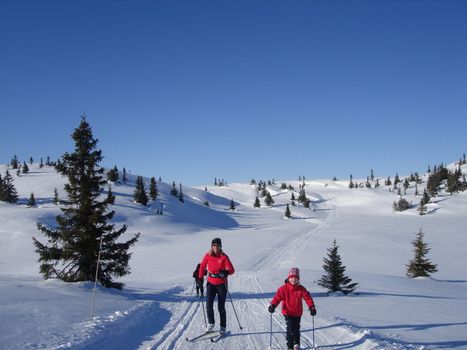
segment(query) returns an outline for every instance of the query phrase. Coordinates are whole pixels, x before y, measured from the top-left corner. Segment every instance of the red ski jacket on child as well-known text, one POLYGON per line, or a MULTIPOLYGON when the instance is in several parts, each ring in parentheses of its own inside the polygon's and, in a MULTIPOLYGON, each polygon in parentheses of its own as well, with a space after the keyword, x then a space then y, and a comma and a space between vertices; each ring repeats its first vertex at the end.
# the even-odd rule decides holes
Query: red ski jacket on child
POLYGON ((222 252, 216 255, 212 254, 209 251, 204 257, 201 263, 198 276, 201 280, 204 277, 203 272, 207 267, 208 275, 208 283, 215 285, 219 285, 225 283, 227 280, 227 275, 232 275, 235 271, 233 266, 228 256, 222 252), (223 278, 219 275, 222 271, 226 271, 227 273, 223 278))
POLYGON ((282 302, 282 314, 295 317, 301 317, 303 312, 302 299, 304 300, 309 308, 314 306, 314 302, 311 296, 304 286, 300 284, 293 285, 287 281, 287 282, 278 289, 272 301, 271 300, 271 304, 276 307, 282 302))

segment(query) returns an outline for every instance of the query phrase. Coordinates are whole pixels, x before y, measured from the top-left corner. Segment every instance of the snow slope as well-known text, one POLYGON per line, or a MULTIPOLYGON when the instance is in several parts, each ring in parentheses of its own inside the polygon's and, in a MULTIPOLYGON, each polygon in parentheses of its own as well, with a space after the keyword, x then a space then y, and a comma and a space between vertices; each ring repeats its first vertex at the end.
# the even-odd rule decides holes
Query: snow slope
MULTIPOLYGON (((451 195, 442 193, 429 207, 429 214, 421 217, 414 208, 400 213, 392 211, 392 203, 399 198, 385 186, 378 189, 349 189, 346 181, 307 180, 306 193, 312 201, 312 209, 291 205, 292 219, 284 218, 285 205, 290 202, 291 191, 278 188, 281 182, 269 187, 275 202, 273 207, 253 208, 256 189, 248 184, 230 184, 226 187, 184 188, 185 204, 169 195, 171 183, 158 182, 161 194, 157 202, 150 202, 148 208, 133 203, 134 177, 126 184, 112 184, 112 190, 117 197, 115 223, 128 225, 128 233, 141 232, 140 241, 134 246, 131 262, 132 273, 123 279, 126 289, 119 291, 97 287, 94 317, 90 317, 93 287, 91 282, 66 284, 57 280, 43 280, 38 273, 38 264, 31 237, 41 238, 35 222, 54 223, 54 217, 61 212, 52 202, 54 187, 64 199, 63 185, 66 181, 51 168, 39 169, 35 163, 28 174, 13 178, 21 200, 15 205, 0 203, 0 349, 266 349, 271 344, 274 349, 285 349, 285 322, 278 311, 271 317, 265 308, 293 265, 302 271, 301 283, 308 288, 316 302, 318 313, 314 320, 316 345, 328 349, 467 349, 467 239, 465 232, 467 193, 451 195), (204 323, 203 302, 194 295, 192 272, 215 236, 220 238, 237 271, 229 280, 230 298, 227 305, 229 335, 215 344, 207 340, 190 343, 185 340, 203 332, 204 323), (348 275, 359 284, 358 295, 328 295, 315 282, 323 275, 322 260, 335 238, 338 242, 339 250, 348 275), (409 279, 405 277, 405 265, 412 256, 411 242, 421 227, 425 233, 425 240, 432 249, 428 257, 438 265, 439 272, 428 279, 409 279), (25 206, 32 190, 39 205, 31 209, 25 206), (229 211, 230 199, 235 200, 237 211, 229 211), (164 215, 156 215, 158 209, 163 209, 164 215)), ((305 313, 302 319, 302 348, 310 349, 313 344, 313 318, 305 313)), ((419 203, 411 186, 405 198, 419 203)), ((285 181, 295 187, 297 197, 299 181, 285 181)), ((0 164, 0 174, 4 174, 6 167, 0 164)))

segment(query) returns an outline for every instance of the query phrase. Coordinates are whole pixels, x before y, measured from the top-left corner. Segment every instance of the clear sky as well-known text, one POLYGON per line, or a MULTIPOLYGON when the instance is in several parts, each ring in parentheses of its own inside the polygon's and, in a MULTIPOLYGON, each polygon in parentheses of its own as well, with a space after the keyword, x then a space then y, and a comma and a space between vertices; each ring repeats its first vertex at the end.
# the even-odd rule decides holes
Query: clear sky
POLYGON ((70 136, 85 111, 105 157, 102 166, 124 168, 133 173, 189 185, 211 184, 216 176, 232 182, 260 179, 293 180, 304 174, 307 179, 365 177, 374 169, 375 176, 406 175, 413 171, 425 171, 427 166, 457 160, 467 148, 467 0, 403 0, 211 1, 118 1, 102 0, 50 1, 0 0, 0 163, 8 163, 15 154, 22 160, 49 156, 53 159, 74 148, 70 136))

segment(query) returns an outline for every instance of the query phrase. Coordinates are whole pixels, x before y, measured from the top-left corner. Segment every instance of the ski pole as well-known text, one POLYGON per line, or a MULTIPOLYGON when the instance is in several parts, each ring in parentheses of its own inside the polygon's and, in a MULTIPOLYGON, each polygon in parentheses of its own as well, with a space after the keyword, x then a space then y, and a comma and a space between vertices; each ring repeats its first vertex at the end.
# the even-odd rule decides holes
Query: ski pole
POLYGON ((91 311, 91 318, 95 317, 94 316, 94 308, 95 302, 96 288, 98 279, 98 275, 100 260, 101 251, 102 247, 103 237, 105 235, 101 235, 100 240, 98 254, 96 267, 95 280, 93 290, 92 302, 91 311))
POLYGON ((314 316, 312 316, 312 333, 313 345, 313 349, 316 349, 315 342, 315 331, 314 316))
POLYGON ((192 297, 194 292, 194 288, 195 286, 196 280, 194 280, 190 294, 190 297, 192 297))
POLYGON ((270 313, 270 327, 269 342, 269 349, 273 348, 272 347, 272 313, 270 313))
POLYGON ((231 296, 227 285, 226 284, 227 290, 227 292, 229 296, 229 298, 231 302, 234 312, 235 315, 238 323, 239 325, 240 330, 244 329, 243 328, 240 324, 239 319, 236 312, 231 296))
POLYGON ((204 320, 205 324, 205 328, 207 328, 206 312, 205 310, 204 303, 204 296, 201 296, 202 307, 204 320))

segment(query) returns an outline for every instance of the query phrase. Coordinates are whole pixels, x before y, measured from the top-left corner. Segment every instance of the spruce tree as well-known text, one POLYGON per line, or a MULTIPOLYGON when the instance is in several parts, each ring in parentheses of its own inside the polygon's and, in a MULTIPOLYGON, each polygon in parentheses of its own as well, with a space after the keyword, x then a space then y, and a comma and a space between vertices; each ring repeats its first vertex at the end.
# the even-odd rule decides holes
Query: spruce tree
POLYGON ((184 197, 182 188, 182 184, 180 182, 179 187, 179 191, 178 198, 180 202, 184 203, 184 197))
POLYGON ((19 165, 19 163, 18 159, 16 155, 15 154, 10 163, 10 165, 12 168, 13 169, 18 169, 19 165))
POLYGON ((59 200, 57 188, 54 188, 54 197, 53 202, 56 206, 57 205, 59 204, 59 200))
POLYGON ((408 264, 406 264, 407 269, 406 273, 407 277, 411 278, 422 277, 429 277, 432 273, 437 272, 437 265, 432 263, 429 259, 425 258, 430 249, 428 248, 428 244, 423 241, 424 234, 420 228, 420 231, 416 234, 416 238, 410 243, 413 245, 414 257, 408 264))
POLYGON ((115 164, 115 167, 108 171, 107 175, 107 179, 111 182, 117 182, 119 179, 119 173, 118 169, 115 164))
POLYGON ((2 199, 0 200, 10 203, 16 203, 18 199, 18 197, 16 189, 13 184, 13 179, 8 170, 6 170, 5 175, 3 179, 2 192, 2 199))
POLYGON ((423 198, 420 202, 419 207, 418 206, 417 211, 419 211, 419 215, 422 216, 426 214, 427 210, 426 204, 424 203, 423 198))
POLYGON ((142 176, 138 176, 136 180, 136 185, 134 193, 134 201, 137 203, 144 204, 142 205, 146 206, 148 202, 148 198, 146 192, 143 178, 142 176))
POLYGON ((66 205, 61 209, 62 213, 56 217, 58 227, 54 228, 48 227, 44 224, 38 223, 38 228, 47 238, 47 244, 42 243, 33 236, 34 244, 39 255, 40 271, 45 279, 56 277, 66 282, 89 281, 94 281, 96 277, 98 282, 104 286, 121 289, 124 285, 113 280, 114 277, 122 277, 131 272, 128 265, 131 255, 128 251, 130 247, 136 243, 139 237, 139 233, 127 241, 123 241, 121 236, 127 231, 126 224, 116 230, 114 224, 108 223, 114 216, 115 212, 107 209, 109 204, 107 199, 100 200, 101 194, 106 181, 103 177, 104 169, 98 166, 102 159, 101 151, 96 148, 98 140, 94 139, 91 128, 83 116, 79 127, 74 130, 72 137, 75 143, 75 150, 71 153, 66 152, 62 157, 61 165, 56 169, 69 180, 64 188, 68 198, 66 205), (99 266, 97 258, 100 252, 99 266))
POLYGON ((178 190, 176 188, 176 184, 174 180, 172 186, 170 193, 173 196, 177 197, 178 195, 178 190))
POLYGON ((340 291, 346 294, 353 292, 357 287, 359 283, 352 283, 351 284, 352 280, 344 274, 346 267, 342 265, 341 257, 338 252, 339 247, 334 239, 332 247, 327 249, 328 253, 327 258, 323 258, 324 263, 323 268, 325 270, 326 274, 322 276, 320 280, 317 281, 318 285, 319 285, 327 289, 329 293, 340 291))
POLYGON ((274 204, 274 200, 269 192, 268 191, 265 199, 265 201, 266 205, 271 206, 274 204))
POLYGON ((292 217, 291 216, 291 212, 289 206, 289 204, 287 204, 286 207, 285 216, 288 218, 292 217))
POLYGON ((30 198, 28 200, 27 206, 30 207, 32 207, 36 205, 36 201, 33 193, 31 192, 30 198))
POLYGON ((426 189, 424 189, 423 195, 421 200, 424 204, 428 204, 430 202, 430 198, 426 189))
POLYGON ((305 186, 303 185, 304 186, 300 186, 299 193, 298 202, 304 204, 308 201, 308 198, 306 196, 305 186))
POLYGON ((115 195, 113 194, 111 185, 109 184, 108 188, 107 197, 107 203, 110 204, 114 204, 115 202, 115 195))
POLYGON ((348 185, 351 189, 355 187, 354 183, 353 182, 353 177, 351 173, 350 178, 349 185, 348 185))
POLYGON ((151 199, 152 200, 156 200, 158 195, 158 193, 156 181, 155 177, 151 177, 150 182, 149 192, 149 196, 151 199))
POLYGON ((259 208, 261 206, 260 201, 257 195, 254 203, 254 207, 257 208, 259 208))
POLYGON ((29 168, 27 164, 25 163, 27 162, 23 162, 22 171, 23 174, 27 174, 29 172, 29 168))
POLYGON ((125 166, 122 171, 122 181, 125 185, 127 181, 127 174, 125 166))
POLYGON ((1 174, 0 175, 0 201, 4 201, 4 185, 3 180, 1 174))

